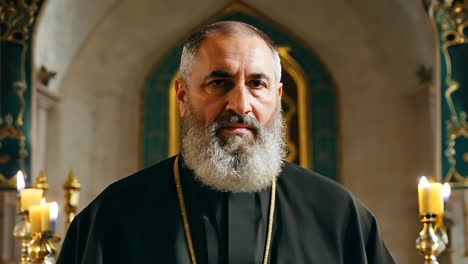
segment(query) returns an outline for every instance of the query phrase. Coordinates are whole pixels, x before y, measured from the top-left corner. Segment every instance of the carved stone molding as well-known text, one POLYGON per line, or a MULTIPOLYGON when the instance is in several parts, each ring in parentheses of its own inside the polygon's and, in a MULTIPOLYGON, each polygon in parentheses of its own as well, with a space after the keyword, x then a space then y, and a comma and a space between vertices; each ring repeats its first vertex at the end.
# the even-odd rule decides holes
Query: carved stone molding
POLYGON ((58 104, 60 100, 60 96, 56 93, 51 91, 43 84, 39 82, 38 82, 34 85, 36 85, 37 97, 37 105, 38 109, 43 109, 48 111, 49 110, 53 108, 58 104))

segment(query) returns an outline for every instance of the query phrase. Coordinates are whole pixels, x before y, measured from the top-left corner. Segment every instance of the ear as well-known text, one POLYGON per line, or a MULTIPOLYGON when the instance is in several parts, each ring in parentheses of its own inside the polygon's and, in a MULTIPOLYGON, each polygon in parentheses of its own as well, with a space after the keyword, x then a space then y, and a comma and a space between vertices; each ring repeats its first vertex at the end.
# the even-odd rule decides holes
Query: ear
POLYGON ((180 116, 182 117, 185 115, 186 111, 185 103, 186 97, 187 88, 185 83, 184 81, 180 79, 176 79, 175 82, 176 94, 176 98, 180 116))
POLYGON ((282 96, 283 88, 283 84, 280 82, 278 85, 277 89, 278 93, 278 96, 281 97, 282 96))

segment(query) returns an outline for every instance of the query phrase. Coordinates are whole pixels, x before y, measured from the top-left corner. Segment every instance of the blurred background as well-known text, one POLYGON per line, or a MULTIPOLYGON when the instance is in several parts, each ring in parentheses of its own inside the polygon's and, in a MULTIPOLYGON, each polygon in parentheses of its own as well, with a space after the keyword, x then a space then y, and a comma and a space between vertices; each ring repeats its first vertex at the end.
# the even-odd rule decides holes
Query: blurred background
POLYGON ((450 243, 440 259, 440 263, 468 263, 468 154, 466 117, 468 81, 467 77, 468 50, 464 40, 468 35, 467 4, 462 1, 386 0, 321 1, 317 0, 248 0, 243 1, 211 0, 188 1, 168 0, 24 0, 20 1, 0 1, 1 50, 0 139, 0 263, 14 263, 19 258, 19 242, 13 238, 12 231, 16 221, 16 173, 20 168, 26 176, 26 186, 34 185, 39 172, 43 171, 49 185, 47 200, 59 202, 57 234, 63 238, 65 233, 64 194, 62 187, 72 168, 81 186, 78 213, 109 184, 176 153, 178 148, 178 121, 173 92, 173 81, 177 74, 182 42, 197 26, 220 20, 238 20, 248 22, 267 33, 278 46, 282 60, 285 91, 283 102, 287 115, 289 160, 314 170, 343 184, 361 199, 376 216, 384 239, 397 263, 424 263, 415 249, 415 240, 421 228, 418 216, 417 183, 422 174, 451 184, 453 189, 447 212, 450 243))

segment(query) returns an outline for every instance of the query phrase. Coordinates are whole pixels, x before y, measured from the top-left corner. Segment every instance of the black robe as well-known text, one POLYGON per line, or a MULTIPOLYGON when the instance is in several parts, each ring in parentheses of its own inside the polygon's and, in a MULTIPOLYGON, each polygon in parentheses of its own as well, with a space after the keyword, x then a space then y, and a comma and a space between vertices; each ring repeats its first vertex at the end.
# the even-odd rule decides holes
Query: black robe
MULTIPOLYGON (((173 174, 174 156, 109 186, 74 219, 65 238, 57 263, 62 264, 88 263, 92 264, 137 263, 191 263, 180 212, 173 174)), ((278 178, 272 238, 269 260, 270 264, 303 263, 330 264, 339 263, 378 263, 395 263, 380 237, 375 218, 363 204, 348 191, 333 181, 290 163, 285 162, 278 178)), ((235 193, 219 192, 203 187, 194 179, 191 171, 183 166, 180 160, 180 175, 197 263, 262 263, 265 247, 271 189, 256 193, 235 193)))

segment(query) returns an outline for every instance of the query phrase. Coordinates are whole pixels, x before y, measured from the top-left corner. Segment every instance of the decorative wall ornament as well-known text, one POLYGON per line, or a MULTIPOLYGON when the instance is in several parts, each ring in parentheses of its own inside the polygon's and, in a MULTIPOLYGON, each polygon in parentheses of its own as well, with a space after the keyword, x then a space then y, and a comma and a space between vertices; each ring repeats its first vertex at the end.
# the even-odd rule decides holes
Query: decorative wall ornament
POLYGON ((285 111, 284 114, 285 121, 288 126, 286 133, 286 141, 288 149, 288 154, 285 159, 292 162, 297 161, 299 165, 306 168, 310 168, 310 153, 309 130, 309 124, 307 104, 307 92, 308 88, 304 71, 298 63, 290 53, 291 47, 287 46, 277 47, 281 60, 282 68, 285 73, 291 77, 295 85, 296 90, 296 94, 295 98, 290 98, 287 91, 287 88, 284 89, 282 100, 284 104, 288 106, 289 111, 285 111), (290 127, 300 131, 297 136, 296 140, 292 139, 290 127), (291 121, 297 114, 297 126, 294 126, 291 121))
POLYGON ((468 154, 468 127, 467 120, 468 98, 468 76, 466 72, 468 65, 468 10, 466 1, 454 0, 422 0, 424 6, 434 30, 436 47, 436 72, 440 77, 440 83, 435 83, 437 99, 436 116, 440 124, 436 131, 440 136, 437 146, 438 150, 437 162, 439 165, 436 172, 442 182, 448 182, 453 188, 454 200, 447 204, 448 214, 444 221, 448 229, 449 237, 453 242, 449 243, 447 251, 451 263, 465 263, 468 256, 468 223, 467 219, 468 213, 468 201, 466 197, 468 190, 468 162, 465 158, 468 154), (446 223, 453 221, 453 225, 446 223))
POLYGON ((0 0, 0 25, 1 29, 0 34, 0 40, 22 45, 27 45, 27 41, 29 38, 29 31, 30 27, 34 22, 35 18, 35 14, 38 9, 38 6, 40 1, 36 0, 29 1, 21 0, 0 0))
POLYGON ((449 182, 453 187, 468 188, 468 163, 464 157, 468 154, 468 125, 467 121, 468 97, 468 77, 465 72, 468 66, 468 10, 464 1, 454 0, 432 0, 427 6, 428 13, 436 29, 439 45, 441 78, 440 89, 442 133, 442 176, 443 180, 449 182))
POLYGON ((36 75, 37 80, 42 84, 47 87, 50 81, 56 77, 57 72, 53 71, 51 71, 48 69, 43 65, 42 65, 37 72, 36 75))
POLYGON ((31 92, 29 88, 31 83, 31 51, 29 47, 31 46, 31 30, 35 21, 36 15, 43 1, 41 0, 0 0, 0 56, 1 60, 0 65, 0 189, 14 189, 15 185, 14 175, 19 170, 25 171, 26 179, 30 169, 30 158, 31 120, 31 92))

